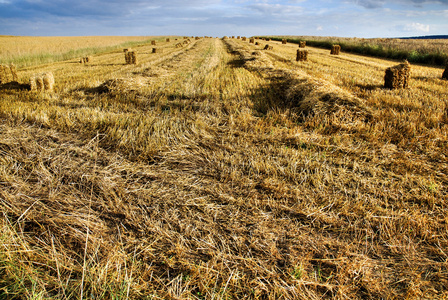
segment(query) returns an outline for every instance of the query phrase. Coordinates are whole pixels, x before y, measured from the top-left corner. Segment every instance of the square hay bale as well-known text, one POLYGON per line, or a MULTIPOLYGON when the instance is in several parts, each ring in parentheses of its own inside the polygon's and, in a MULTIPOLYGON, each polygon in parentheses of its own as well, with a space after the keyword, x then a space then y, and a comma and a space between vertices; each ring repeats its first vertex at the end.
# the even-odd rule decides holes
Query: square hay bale
POLYGON ((308 51, 306 50, 302 50, 298 49, 297 52, 296 62, 297 61, 307 61, 308 55, 308 51))
POLYGON ((442 75, 442 79, 448 79, 448 65, 447 65, 442 75))
POLYGON ((282 44, 287 44, 287 40, 286 39, 282 39, 282 44))
POLYGON ((340 54, 341 46, 339 45, 332 45, 331 51, 330 54, 333 55, 338 55, 340 54))
POLYGON ((151 45, 156 45, 156 41, 154 40, 152 40, 151 43, 151 45))
POLYGON ((242 37, 242 41, 246 41, 248 39, 246 37, 242 37))
POLYGON ((54 87, 54 77, 52 72, 46 72, 48 73, 33 74, 30 78, 30 86, 32 91, 53 91, 54 87))
POLYGON ((183 45, 182 43, 177 43, 176 46, 176 48, 180 48, 184 46, 183 45))
POLYGON ((170 38, 166 38, 166 42, 170 42, 170 38))
POLYGON ((0 83, 4 84, 5 83, 9 82, 9 70, 8 66, 2 64, 1 66, 0 64, 0 83))
POLYGON ((163 51, 163 49, 161 48, 153 48, 152 51, 152 53, 162 53, 163 51))
POLYGON ((195 39, 195 40, 199 40, 201 38, 196 36, 195 39))
POLYGON ((134 65, 138 64, 137 53, 134 51, 130 51, 128 52, 129 58, 129 64, 136 64, 134 65))
POLYGON ((250 38, 249 43, 255 43, 255 39, 254 38, 250 38))
POLYGON ((228 39, 228 38, 229 37, 225 36, 222 38, 223 40, 228 39))
POLYGON ((409 84, 410 76, 410 72, 411 68, 409 62, 405 61, 404 63, 391 67, 387 68, 385 72, 385 76, 384 78, 385 82, 384 87, 387 88, 394 89, 403 88, 407 88, 409 84))
POLYGON ((260 43, 259 42, 255 42, 255 45, 260 45, 260 43))
POLYGON ((237 39, 240 39, 240 36, 237 36, 237 39))
POLYGON ((299 44, 300 49, 301 48, 305 48, 306 46, 306 41, 300 41, 299 44))
POLYGON ((273 46, 271 46, 268 44, 266 44, 264 48, 264 50, 273 50, 273 46))

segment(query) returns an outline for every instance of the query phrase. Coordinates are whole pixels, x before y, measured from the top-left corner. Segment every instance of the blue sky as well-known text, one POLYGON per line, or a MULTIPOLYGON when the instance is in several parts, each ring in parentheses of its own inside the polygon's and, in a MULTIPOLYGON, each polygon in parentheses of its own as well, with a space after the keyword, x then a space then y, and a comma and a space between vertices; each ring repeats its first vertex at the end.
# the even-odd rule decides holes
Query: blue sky
POLYGON ((61 36, 112 35, 205 35, 215 36, 234 35, 311 35, 357 37, 393 37, 448 34, 448 0, 394 0, 390 1, 358 0, 223 0, 192 0, 188 1, 174 0, 130 0, 126 1, 114 0, 0 0, 0 35, 61 36))

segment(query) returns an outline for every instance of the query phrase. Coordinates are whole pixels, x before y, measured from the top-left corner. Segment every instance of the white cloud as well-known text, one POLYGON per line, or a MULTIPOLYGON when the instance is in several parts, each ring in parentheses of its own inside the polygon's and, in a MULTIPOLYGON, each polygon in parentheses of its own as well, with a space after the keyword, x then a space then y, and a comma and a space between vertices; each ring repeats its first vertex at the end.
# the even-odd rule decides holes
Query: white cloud
POLYGON ((429 32, 430 30, 430 26, 425 24, 417 23, 413 22, 415 23, 407 24, 404 29, 406 31, 410 31, 410 32, 414 31, 425 32, 429 32))
POLYGON ((322 31, 323 30, 323 26, 317 26, 316 31, 322 31))

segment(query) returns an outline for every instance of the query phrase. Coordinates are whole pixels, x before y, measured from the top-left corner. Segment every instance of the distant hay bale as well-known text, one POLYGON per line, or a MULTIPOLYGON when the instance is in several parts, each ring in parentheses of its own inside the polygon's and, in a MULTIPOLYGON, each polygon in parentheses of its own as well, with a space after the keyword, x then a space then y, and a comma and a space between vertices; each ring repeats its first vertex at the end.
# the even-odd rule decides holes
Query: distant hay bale
POLYGON ((254 38, 250 38, 249 43, 255 43, 255 39, 254 38))
POLYGON ((195 40, 199 40, 201 38, 196 36, 195 39, 195 40))
POLYGON ((255 42, 255 45, 260 45, 259 42, 255 42))
POLYGON ((151 45, 156 45, 156 41, 154 40, 152 40, 151 43, 151 45))
POLYGON ((152 51, 152 53, 162 53, 163 51, 163 49, 161 48, 153 48, 152 51))
POLYGON ((268 44, 266 44, 264 48, 264 50, 273 50, 273 46, 271 46, 268 44))
POLYGON ((230 37, 233 39, 235 39, 235 36, 230 37))
POLYGON ((266 41, 271 41, 271 39, 269 38, 267 38, 266 41))
POLYGON ((182 43, 178 43, 174 46, 177 48, 179 48, 183 47, 183 44, 182 43))
POLYGON ((237 39, 240 39, 240 36, 237 36, 237 39))
POLYGON ((297 61, 307 61, 308 55, 308 51, 306 50, 302 50, 298 49, 297 52, 296 62, 297 61))
POLYGON ((88 57, 83 57, 80 59, 80 63, 84 63, 83 64, 87 63, 92 62, 92 57, 90 56, 86 56, 88 57))
POLYGON ((52 72, 46 72, 48 73, 33 74, 30 78, 30 86, 32 91, 53 91, 54 87, 54 77, 52 72))
POLYGON ((391 67, 387 68, 385 72, 385 76, 384 78, 385 82, 384 87, 387 88, 393 89, 402 88, 407 88, 409 84, 410 74, 411 67, 410 66, 409 62, 405 61, 404 63, 391 67))
POLYGON ((170 42, 170 38, 166 38, 166 42, 170 42))
POLYGON ((448 65, 447 65, 442 75, 442 79, 448 79, 448 65))
POLYGON ((330 54, 333 55, 339 55, 341 50, 341 46, 339 45, 332 45, 332 46, 330 54))
POLYGON ((287 40, 286 39, 282 39, 282 44, 287 44, 287 40))
POLYGON ((222 38, 223 40, 228 39, 228 38, 229 37, 225 36, 222 38))
POLYGON ((248 39, 245 37, 240 38, 243 40, 241 41, 246 41, 248 39))
POLYGON ((305 48, 306 46, 306 41, 300 41, 299 44, 300 49, 301 48, 305 48))
POLYGON ((124 53, 125 59, 125 63, 128 64, 130 64, 130 57, 129 52, 131 51, 127 51, 125 52, 124 53))

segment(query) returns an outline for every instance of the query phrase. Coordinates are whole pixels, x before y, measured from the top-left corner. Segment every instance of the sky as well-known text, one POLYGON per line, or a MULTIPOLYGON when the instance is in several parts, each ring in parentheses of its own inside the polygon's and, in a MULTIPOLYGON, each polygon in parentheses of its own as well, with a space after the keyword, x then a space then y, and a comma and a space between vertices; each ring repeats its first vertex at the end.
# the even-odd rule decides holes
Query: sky
POLYGON ((53 36, 96 36, 100 35, 125 36, 172 35, 189 36, 215 36, 219 37, 237 35, 245 36, 268 35, 309 35, 372 38, 377 37, 403 37, 429 35, 448 35, 448 0, 377 0, 219 0, 128 0, 124 1, 116 0, 0 0, 0 35, 53 36))

